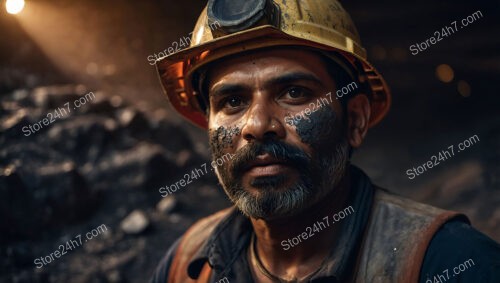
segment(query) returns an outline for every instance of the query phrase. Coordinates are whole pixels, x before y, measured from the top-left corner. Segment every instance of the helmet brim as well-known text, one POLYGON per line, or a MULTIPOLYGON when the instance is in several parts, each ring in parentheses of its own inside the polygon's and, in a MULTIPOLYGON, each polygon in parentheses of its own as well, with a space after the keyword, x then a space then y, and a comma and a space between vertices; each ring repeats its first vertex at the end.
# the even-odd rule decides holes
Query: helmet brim
POLYGON ((367 94, 370 98, 371 111, 369 126, 372 127, 381 121, 387 113, 391 104, 391 96, 389 88, 381 75, 363 56, 365 50, 353 50, 359 48, 347 40, 345 46, 333 46, 320 42, 305 39, 290 35, 270 25, 265 25, 217 38, 207 42, 184 49, 160 59, 156 63, 158 74, 164 91, 173 107, 184 117, 196 125, 204 129, 208 128, 207 114, 204 112, 198 86, 192 84, 193 76, 199 69, 207 64, 228 56, 249 51, 268 47, 289 46, 303 46, 329 52, 336 52, 343 56, 356 68, 361 64, 372 92, 367 94))

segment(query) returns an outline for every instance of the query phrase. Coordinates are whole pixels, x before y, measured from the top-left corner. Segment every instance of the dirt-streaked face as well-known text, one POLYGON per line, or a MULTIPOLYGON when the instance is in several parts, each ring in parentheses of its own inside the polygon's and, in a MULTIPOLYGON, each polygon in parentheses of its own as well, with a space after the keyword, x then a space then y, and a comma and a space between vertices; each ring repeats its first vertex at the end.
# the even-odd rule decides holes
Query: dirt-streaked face
POLYGON ((316 203, 331 191, 344 175, 348 159, 349 147, 346 136, 346 128, 340 102, 333 96, 336 89, 335 80, 328 74, 325 64, 319 55, 309 51, 281 48, 250 53, 218 62, 211 67, 207 78, 210 104, 209 121, 209 131, 210 145, 214 160, 228 153, 234 154, 233 158, 217 168, 217 174, 222 185, 230 198, 246 215, 258 218, 270 219, 293 215, 316 203))

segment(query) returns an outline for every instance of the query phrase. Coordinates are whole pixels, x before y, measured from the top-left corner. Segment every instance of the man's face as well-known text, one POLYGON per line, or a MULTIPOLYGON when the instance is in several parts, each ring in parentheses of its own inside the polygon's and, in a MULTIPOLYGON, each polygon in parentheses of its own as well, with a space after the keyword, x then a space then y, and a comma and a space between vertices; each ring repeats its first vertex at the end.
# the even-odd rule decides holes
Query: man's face
POLYGON ((229 153, 234 157, 217 168, 216 172, 223 187, 230 198, 245 215, 257 218, 270 219, 291 216, 300 212, 316 203, 330 192, 338 183, 344 174, 348 159, 349 146, 346 137, 341 104, 333 95, 336 89, 335 80, 328 74, 325 64, 317 54, 299 49, 277 49, 255 52, 221 61, 211 67, 207 76, 210 106, 209 119, 209 134, 212 156, 215 160, 229 153))

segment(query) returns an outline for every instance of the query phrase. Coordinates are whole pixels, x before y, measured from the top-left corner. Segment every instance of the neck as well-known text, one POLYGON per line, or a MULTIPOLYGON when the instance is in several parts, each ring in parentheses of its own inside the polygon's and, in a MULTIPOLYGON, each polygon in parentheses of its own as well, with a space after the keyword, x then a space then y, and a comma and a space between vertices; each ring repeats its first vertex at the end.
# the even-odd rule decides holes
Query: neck
POLYGON ((295 277, 299 278, 312 272, 320 266, 322 261, 326 258, 338 239, 341 225, 332 223, 332 215, 344 209, 347 205, 347 199, 349 191, 349 173, 347 173, 339 184, 325 197, 304 211, 294 216, 268 220, 251 218, 256 237, 256 247, 257 253, 265 268, 275 275, 281 277, 295 277))

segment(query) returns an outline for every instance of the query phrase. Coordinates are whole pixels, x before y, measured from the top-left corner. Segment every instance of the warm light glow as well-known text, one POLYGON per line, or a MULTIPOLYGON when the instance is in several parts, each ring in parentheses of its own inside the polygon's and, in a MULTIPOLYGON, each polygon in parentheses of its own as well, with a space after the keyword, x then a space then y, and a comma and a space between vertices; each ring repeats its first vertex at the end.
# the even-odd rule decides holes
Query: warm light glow
POLYGON ((23 10, 25 4, 24 0, 7 0, 6 3, 6 9, 8 13, 13 14, 17 14, 23 10))
POLYGON ((454 72, 450 65, 444 64, 440 64, 436 69, 436 75, 439 80, 445 83, 447 83, 451 82, 454 78, 454 72))
POLYGON ((458 92, 464 97, 469 97, 471 93, 471 88, 469 84, 465 81, 462 80, 458 82, 458 92))

